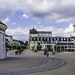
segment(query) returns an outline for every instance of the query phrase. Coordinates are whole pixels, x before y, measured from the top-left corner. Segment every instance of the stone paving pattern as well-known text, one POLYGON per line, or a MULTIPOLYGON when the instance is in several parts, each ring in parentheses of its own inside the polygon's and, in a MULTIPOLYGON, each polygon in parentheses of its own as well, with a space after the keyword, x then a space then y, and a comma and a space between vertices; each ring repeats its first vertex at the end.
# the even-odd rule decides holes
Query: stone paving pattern
MULTIPOLYGON (((62 65, 63 63, 64 65, 64 61, 63 61, 59 59, 51 59, 49 57, 48 60, 49 61, 44 64, 39 65, 39 66, 32 67, 28 68, 30 67, 26 68, 22 67, 24 68, 18 68, 20 69, 16 68, 18 69, 12 69, 4 70, 0 70, 0 75, 4 75, 13 74, 11 75, 17 74, 21 74, 26 73, 24 74, 30 73, 42 71, 53 69, 62 65)), ((46 58, 42 57, 43 60, 44 58, 44 60, 48 58, 46 58)), ((40 56, 39 59, 41 58, 40 56)), ((31 59, 32 59, 32 58, 31 57, 31 59)), ((17 62, 17 64, 18 64, 18 63, 17 62)), ((12 65, 13 65, 13 64, 12 63, 12 65)))
MULTIPOLYGON (((60 52, 62 53, 57 53, 55 56, 55 58, 57 58, 61 59, 65 61, 65 64, 63 66, 56 68, 55 69, 46 71, 34 73, 26 74, 20 74, 23 75, 75 75, 75 52, 60 52)), ((51 57, 51 53, 48 54, 50 54, 49 57, 51 57)), ((44 53, 42 52, 40 52, 40 53, 44 53)), ((39 51, 38 53, 39 55, 39 51)))
MULTIPOLYGON (((36 73, 32 73, 31 71, 32 71, 34 72, 33 69, 35 70, 35 69, 37 69, 39 66, 35 68, 33 67, 33 69, 31 69, 29 74, 22 74, 22 73, 25 73, 25 67, 24 70, 22 69, 19 71, 19 70, 15 70, 15 73, 13 72, 13 70, 9 71, 9 74, 7 74, 5 73, 5 74, 2 74, 2 75, 12 75, 12 74, 17 74, 18 75, 20 74, 20 75, 67 75, 68 74, 68 75, 75 75, 75 52, 61 52, 61 53, 57 53, 55 56, 56 59, 54 59, 55 62, 56 62, 56 60, 58 58, 61 59, 65 61, 65 65, 62 66, 55 69, 53 69, 51 70, 47 68, 48 71, 39 72, 37 71, 36 73), (18 73, 16 71, 18 71, 18 73), (11 74, 10 73, 11 72, 11 74)), ((24 52, 21 55, 17 55, 16 57, 20 56, 20 57, 24 57, 25 56, 25 57, 28 57, 29 56, 29 57, 39 56, 39 57, 47 57, 43 55, 43 51, 38 51, 38 52, 32 52, 30 50, 24 50, 24 52)), ((13 51, 12 51, 8 53, 8 57, 13 56, 11 55, 13 51)), ((49 53, 49 58, 51 58, 51 53, 49 53)), ((26 69, 26 72, 29 72, 28 69, 26 69)), ((50 65, 48 64, 50 62, 46 63, 47 65, 50 65)), ((39 69, 39 71, 42 69, 39 69)), ((40 65, 41 67, 42 65, 40 65)), ((3 71, 2 73, 4 73, 3 71)), ((15 57, 15 54, 14 57, 15 57)), ((53 60, 53 59, 52 59, 53 60)), ((60 60, 61 61, 61 60, 60 60)), ((51 62, 51 61, 50 61, 51 62)), ((54 65, 55 66, 55 65, 54 65)), ((49 67, 49 66, 48 66, 49 67)), ((46 69, 45 69, 46 70, 46 69)), ((1 74, 0 75, 1 75, 1 74)))

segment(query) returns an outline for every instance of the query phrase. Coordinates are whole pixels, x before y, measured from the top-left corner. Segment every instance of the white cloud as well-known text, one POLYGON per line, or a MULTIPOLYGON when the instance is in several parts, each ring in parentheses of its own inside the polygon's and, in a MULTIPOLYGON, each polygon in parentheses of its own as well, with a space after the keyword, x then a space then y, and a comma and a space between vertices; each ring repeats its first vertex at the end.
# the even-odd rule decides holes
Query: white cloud
MULTIPOLYGON (((71 1, 73 0, 0 0, 0 18, 1 20, 13 14, 18 10, 24 11, 23 12, 28 14, 29 15, 39 19, 43 19, 49 21, 55 21, 62 22, 66 20, 66 21, 71 20, 68 18, 75 19, 75 0, 71 1)), ((30 17, 26 15, 23 17, 27 18, 30 17)))
POLYGON ((14 22, 11 24, 15 25, 17 23, 14 22))
MULTIPOLYGON (((7 34, 12 35, 14 39, 25 41, 28 40, 29 34, 29 30, 31 27, 22 28, 20 27, 16 29, 7 29, 6 32, 7 34)), ((53 36, 70 36, 70 34, 66 35, 68 34, 66 32, 67 28, 65 30, 62 28, 56 28, 52 26, 47 27, 43 26, 35 26, 35 29, 39 31, 44 31, 42 30, 47 31, 51 31, 53 36), (64 31, 64 32, 63 33, 63 31, 64 31)))
POLYGON ((62 32, 67 33, 72 33, 74 31, 73 26, 73 24, 70 24, 68 28, 67 28, 62 32))
POLYGON ((22 16, 23 18, 28 19, 30 17, 28 15, 24 14, 22 16))
MULTIPOLYGON (((56 28, 52 26, 46 27, 41 25, 39 26, 35 26, 34 28, 39 31, 44 31, 42 30, 47 31, 51 31, 53 36, 63 36, 67 37, 71 35, 73 31, 73 28, 71 23, 69 27, 70 28, 64 28, 66 29, 60 28, 56 28)), ((8 35, 12 35, 14 39, 25 41, 29 39, 29 30, 32 29, 32 26, 23 28, 20 27, 16 29, 7 29, 6 32, 8 35)))
POLYGON ((73 18, 66 18, 68 19, 64 19, 56 20, 56 23, 64 22, 68 22, 73 18))
POLYGON ((41 24, 41 22, 37 22, 37 24, 41 24))
POLYGON ((9 20, 10 19, 6 18, 3 20, 1 21, 6 24, 7 22, 8 24, 9 20))
POLYGON ((28 36, 29 32, 28 30, 30 29, 26 28, 23 29, 19 27, 20 28, 14 29, 8 29, 6 30, 6 34, 11 35, 12 35, 14 39, 26 41, 24 40, 28 40, 28 36))

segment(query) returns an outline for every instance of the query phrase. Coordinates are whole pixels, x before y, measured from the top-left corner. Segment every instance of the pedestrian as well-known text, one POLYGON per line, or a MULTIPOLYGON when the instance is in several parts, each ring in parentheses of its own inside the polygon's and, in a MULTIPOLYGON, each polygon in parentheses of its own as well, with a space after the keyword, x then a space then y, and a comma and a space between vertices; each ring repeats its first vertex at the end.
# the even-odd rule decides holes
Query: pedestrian
POLYGON ((47 50, 47 58, 49 56, 49 52, 47 50))
POLYGON ((53 60, 54 58, 54 54, 55 54, 53 50, 52 55, 53 60))

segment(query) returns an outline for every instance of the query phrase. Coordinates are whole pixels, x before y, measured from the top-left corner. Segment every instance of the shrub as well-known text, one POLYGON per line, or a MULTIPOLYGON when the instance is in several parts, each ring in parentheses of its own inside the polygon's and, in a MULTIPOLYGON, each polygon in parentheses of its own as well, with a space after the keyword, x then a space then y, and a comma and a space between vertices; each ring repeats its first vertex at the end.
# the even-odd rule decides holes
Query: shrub
POLYGON ((22 48, 18 51, 21 53, 24 49, 22 48))
POLYGON ((15 54, 18 54, 21 53, 17 50, 16 52, 15 50, 15 54))
POLYGON ((16 49, 21 50, 19 49, 24 49, 27 48, 23 45, 18 45, 17 44, 16 49))

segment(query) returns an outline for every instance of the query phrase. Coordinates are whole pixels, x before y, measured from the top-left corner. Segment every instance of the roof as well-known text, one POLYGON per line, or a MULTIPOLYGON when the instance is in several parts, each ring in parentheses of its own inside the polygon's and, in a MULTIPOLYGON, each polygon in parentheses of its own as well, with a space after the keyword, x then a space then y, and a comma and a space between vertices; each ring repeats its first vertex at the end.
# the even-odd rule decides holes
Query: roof
POLYGON ((36 29, 34 29, 34 28, 30 30, 30 34, 37 34, 38 33, 36 29))
POLYGON ((51 34, 53 32, 49 31, 38 31, 38 33, 50 33, 51 34))
POLYGON ((30 30, 30 34, 34 34, 41 33, 50 33, 51 34, 53 32, 49 31, 37 31, 37 30, 33 28, 33 29, 30 30))
POLYGON ((65 49, 70 49, 75 50, 75 48, 67 48, 65 49))
POLYGON ((69 38, 74 39, 75 39, 75 36, 72 36, 69 38))
POLYGON ((55 45, 74 45, 74 43, 58 43, 55 45))
POLYGON ((6 25, 2 22, 0 20, 0 24, 7 26, 8 25, 6 25))
POLYGON ((12 36, 5 34, 5 37, 12 37, 12 36))

